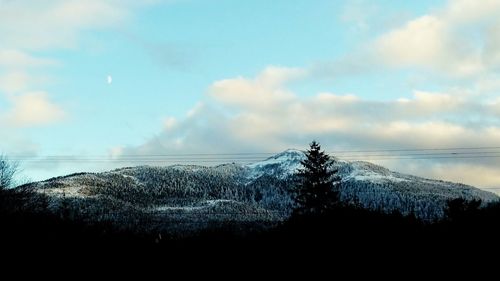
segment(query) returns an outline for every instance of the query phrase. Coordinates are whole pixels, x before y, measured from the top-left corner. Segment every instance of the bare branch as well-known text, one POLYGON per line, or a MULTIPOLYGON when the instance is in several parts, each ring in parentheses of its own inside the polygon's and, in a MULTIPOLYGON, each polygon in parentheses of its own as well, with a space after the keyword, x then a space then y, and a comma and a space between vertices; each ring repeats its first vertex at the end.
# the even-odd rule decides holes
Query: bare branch
POLYGON ((18 171, 18 163, 16 162, 9 161, 8 158, 4 155, 0 155, 0 190, 1 190, 12 187, 12 186, 14 182, 14 177, 15 175, 18 171))

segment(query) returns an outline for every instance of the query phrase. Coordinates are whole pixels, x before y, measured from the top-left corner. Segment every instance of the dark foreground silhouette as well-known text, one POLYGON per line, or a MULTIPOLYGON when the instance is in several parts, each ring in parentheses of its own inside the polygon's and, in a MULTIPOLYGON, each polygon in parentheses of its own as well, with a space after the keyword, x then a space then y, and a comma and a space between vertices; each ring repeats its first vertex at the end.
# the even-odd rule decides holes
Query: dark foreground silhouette
POLYGON ((31 193, 5 190, 0 193, 0 245, 4 254, 8 252, 26 255, 30 253, 39 257, 64 252, 64 257, 80 255, 82 251, 95 253, 102 252, 112 253, 148 250, 160 255, 175 257, 187 257, 195 255, 232 257, 258 255, 262 258, 319 253, 339 257, 376 259, 383 256, 401 257, 419 255, 425 255, 429 258, 456 253, 463 256, 465 252, 475 254, 498 251, 497 240, 500 235, 500 204, 494 203, 479 209, 479 202, 469 202, 460 199, 450 202, 447 213, 449 220, 432 223, 424 223, 410 216, 406 217, 399 214, 385 214, 378 212, 365 210, 351 206, 338 206, 321 215, 309 216, 294 216, 288 221, 272 229, 255 228, 250 224, 236 226, 229 223, 225 225, 216 225, 194 236, 172 238, 166 233, 143 233, 130 230, 120 230, 110 224, 104 222, 91 224, 36 210, 17 208, 23 200, 28 200, 31 193))

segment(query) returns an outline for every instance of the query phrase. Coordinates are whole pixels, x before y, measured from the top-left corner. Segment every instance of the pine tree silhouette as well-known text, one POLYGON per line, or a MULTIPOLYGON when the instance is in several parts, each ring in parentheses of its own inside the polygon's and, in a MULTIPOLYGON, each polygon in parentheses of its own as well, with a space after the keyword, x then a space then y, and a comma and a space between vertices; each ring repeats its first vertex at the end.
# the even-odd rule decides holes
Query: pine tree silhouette
POLYGON ((318 215, 330 210, 338 203, 338 187, 340 183, 340 179, 338 175, 338 170, 333 167, 334 162, 321 148, 320 144, 314 141, 310 144, 310 148, 306 153, 307 159, 301 161, 303 168, 299 170, 299 183, 296 192, 296 202, 298 206, 295 210, 296 215, 318 215))

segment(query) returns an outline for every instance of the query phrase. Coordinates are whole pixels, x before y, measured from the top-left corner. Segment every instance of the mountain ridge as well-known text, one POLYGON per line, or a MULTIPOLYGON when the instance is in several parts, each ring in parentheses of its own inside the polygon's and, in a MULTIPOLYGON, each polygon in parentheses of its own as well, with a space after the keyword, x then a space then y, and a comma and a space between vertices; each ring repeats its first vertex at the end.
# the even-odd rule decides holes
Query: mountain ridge
MULTIPOLYGON (((290 149, 270 157, 265 160, 247 165, 234 164, 224 164, 211 167, 192 165, 175 165, 163 167, 146 166, 126 167, 100 173, 79 173, 33 183, 29 185, 50 198, 50 209, 56 212, 61 209, 62 201, 69 201, 74 214, 84 216, 92 220, 111 220, 122 221, 128 217, 144 217, 153 222, 153 228, 174 228, 169 230, 182 232, 198 230, 214 222, 224 223, 228 221, 278 223, 287 219, 294 207, 292 186, 296 181, 296 172, 301 166, 300 161, 306 157, 302 151, 290 149), (165 221, 182 221, 182 227, 169 225, 165 225, 165 221)), ((369 209, 390 213, 396 211, 404 215, 414 215, 421 220, 432 221, 444 218, 446 205, 448 200, 462 197, 468 200, 479 199, 483 202, 498 200, 499 196, 467 185, 418 177, 395 172, 372 163, 360 161, 351 162, 332 157, 342 181, 339 191, 341 201, 369 209)))

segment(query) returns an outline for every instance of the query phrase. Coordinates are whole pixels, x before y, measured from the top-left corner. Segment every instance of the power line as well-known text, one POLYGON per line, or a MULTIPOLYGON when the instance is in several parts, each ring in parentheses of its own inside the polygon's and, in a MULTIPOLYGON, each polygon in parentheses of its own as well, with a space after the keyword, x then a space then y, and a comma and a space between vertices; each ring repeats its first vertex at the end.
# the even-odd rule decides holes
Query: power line
POLYGON ((409 160, 430 159, 462 159, 483 158, 500 158, 500 155, 478 155, 476 156, 442 156, 422 157, 391 157, 379 158, 351 159, 343 159, 341 160, 356 161, 363 161, 384 160, 409 160))
MULTIPOLYGON (((153 163, 160 162, 177 163, 181 164, 186 163, 209 163, 248 162, 248 163, 265 160, 271 155, 275 155, 279 153, 263 152, 245 152, 243 153, 200 153, 178 154, 152 154, 122 155, 118 157, 92 155, 86 156, 65 155, 33 156, 18 156, 8 157, 12 160, 31 162, 90 162, 97 163, 122 162, 126 163, 137 162, 142 162, 153 163)), ((395 149, 331 151, 327 153, 332 154, 342 160, 347 160, 351 161, 356 160, 361 161, 366 160, 370 161, 379 160, 401 160, 424 159, 439 159, 494 158, 500 157, 500 151, 492 151, 500 147, 485 146, 483 147, 466 147, 444 148, 429 148, 395 149), (428 151, 435 151, 430 153, 415 153, 418 152, 426 152, 428 151)))
MULTIPOLYGON (((485 146, 481 147, 456 147, 434 148, 416 148, 394 149, 359 150, 339 150, 327 151, 327 153, 332 154, 359 153, 367 153, 390 152, 388 153, 397 152, 407 152, 430 151, 444 151, 477 150, 496 149, 500 149, 500 146, 485 146)), ((275 155, 282 152, 241 152, 239 153, 194 153, 172 154, 128 154, 120 155, 119 158, 154 157, 202 157, 213 156, 211 157, 220 156, 238 156, 238 158, 245 156, 268 155, 275 155)), ((69 155, 49 155, 41 157, 45 158, 77 158, 81 156, 69 155)), ((15 159, 30 159, 38 156, 25 156, 21 155, 15 156, 15 155, 8 158, 15 159)), ((110 156, 89 155, 88 157, 105 157, 109 158, 110 156)))
MULTIPOLYGON (((129 154, 119 155, 119 157, 177 157, 175 156, 182 157, 188 157, 211 156, 227 156, 250 155, 275 155, 281 152, 245 152, 243 153, 196 153, 174 154, 129 154)), ((47 155, 46 158, 55 158, 62 157, 73 158, 79 156, 71 155, 47 155)), ((18 156, 12 156, 8 158, 32 158, 36 156, 24 156, 20 155, 18 156)), ((101 155, 89 155, 89 157, 95 157, 101 155)), ((110 157, 108 156, 102 156, 105 157, 110 157)))
POLYGON ((350 157, 370 157, 375 156, 373 157, 388 156, 430 156, 451 155, 472 155, 493 154, 499 154, 500 152, 500 151, 481 151, 477 152, 449 152, 427 153, 415 153, 393 154, 370 154, 348 155, 344 155, 338 156, 342 158, 345 157, 349 158, 350 157))
POLYGON ((241 162, 250 162, 262 161, 267 158, 259 158, 237 159, 233 158, 215 159, 217 158, 211 159, 142 159, 138 158, 132 159, 92 159, 78 158, 76 159, 35 159, 13 160, 23 163, 42 162, 51 163, 68 163, 75 162, 73 163, 84 162, 93 162, 97 163, 101 162, 104 163, 115 162, 119 163, 120 162, 124 163, 143 162, 151 163, 156 162, 181 163, 217 163, 224 162, 222 163, 241 162))
MULTIPOLYGON (((52 160, 78 160, 82 159, 87 160, 127 160, 148 159, 153 160, 157 159, 174 160, 228 160, 237 159, 241 160, 248 159, 261 159, 265 156, 249 156, 227 157, 214 157, 216 156, 208 157, 191 157, 193 156, 185 157, 172 157, 161 155, 136 155, 133 157, 129 156, 125 156, 117 158, 112 158, 104 156, 98 157, 83 157, 55 156, 43 158, 41 159, 52 160)), ((342 155, 338 157, 344 158, 357 157, 368 157, 391 156, 421 156, 444 155, 464 155, 487 154, 496 154, 500 153, 500 151, 478 151, 474 152, 447 152, 425 153, 417 153, 379 154, 360 154, 342 155)), ((35 159, 37 158, 25 158, 25 160, 35 159)))
MULTIPOLYGON (((112 158, 104 156, 98 157, 78 157, 74 156, 70 157, 58 157, 34 158, 25 158, 25 160, 63 160, 118 160, 122 161, 135 160, 188 160, 231 160, 235 159, 239 160, 243 160, 247 159, 252 160, 264 159, 263 156, 250 156, 228 157, 169 157, 161 155, 157 155, 155 156, 151 155, 147 156, 136 155, 135 157, 126 157, 112 158)), ((360 154, 342 155, 337 157, 341 158, 362 157, 374 157, 397 156, 430 156, 453 155, 476 155, 495 154, 499 154, 500 151, 480 151, 476 152, 448 152, 426 153, 418 153, 378 154, 360 154)))
MULTIPOLYGON (((165 159, 56 159, 38 159, 24 160, 27 162, 42 162, 51 163, 49 162, 58 163, 80 163, 144 163, 167 163, 178 164, 201 163, 250 163, 267 160, 264 158, 257 158, 255 159, 202 159, 204 160, 196 159, 183 159, 179 160, 165 159)), ((408 160, 431 159, 470 159, 477 158, 475 159, 488 158, 500 158, 500 155, 474 155, 462 156, 458 155, 442 156, 424 156, 414 157, 412 156, 408 157, 404 155, 394 155, 396 156, 374 157, 369 157, 339 158, 340 160, 353 161, 366 161, 389 160, 408 160)))
POLYGON ((390 149, 368 150, 357 150, 331 151, 327 153, 352 153, 373 152, 398 152, 425 151, 437 151, 441 150, 445 151, 454 150, 475 150, 496 149, 500 149, 500 147, 498 146, 486 146, 482 147, 466 147, 444 148, 418 148, 396 149, 390 149))

